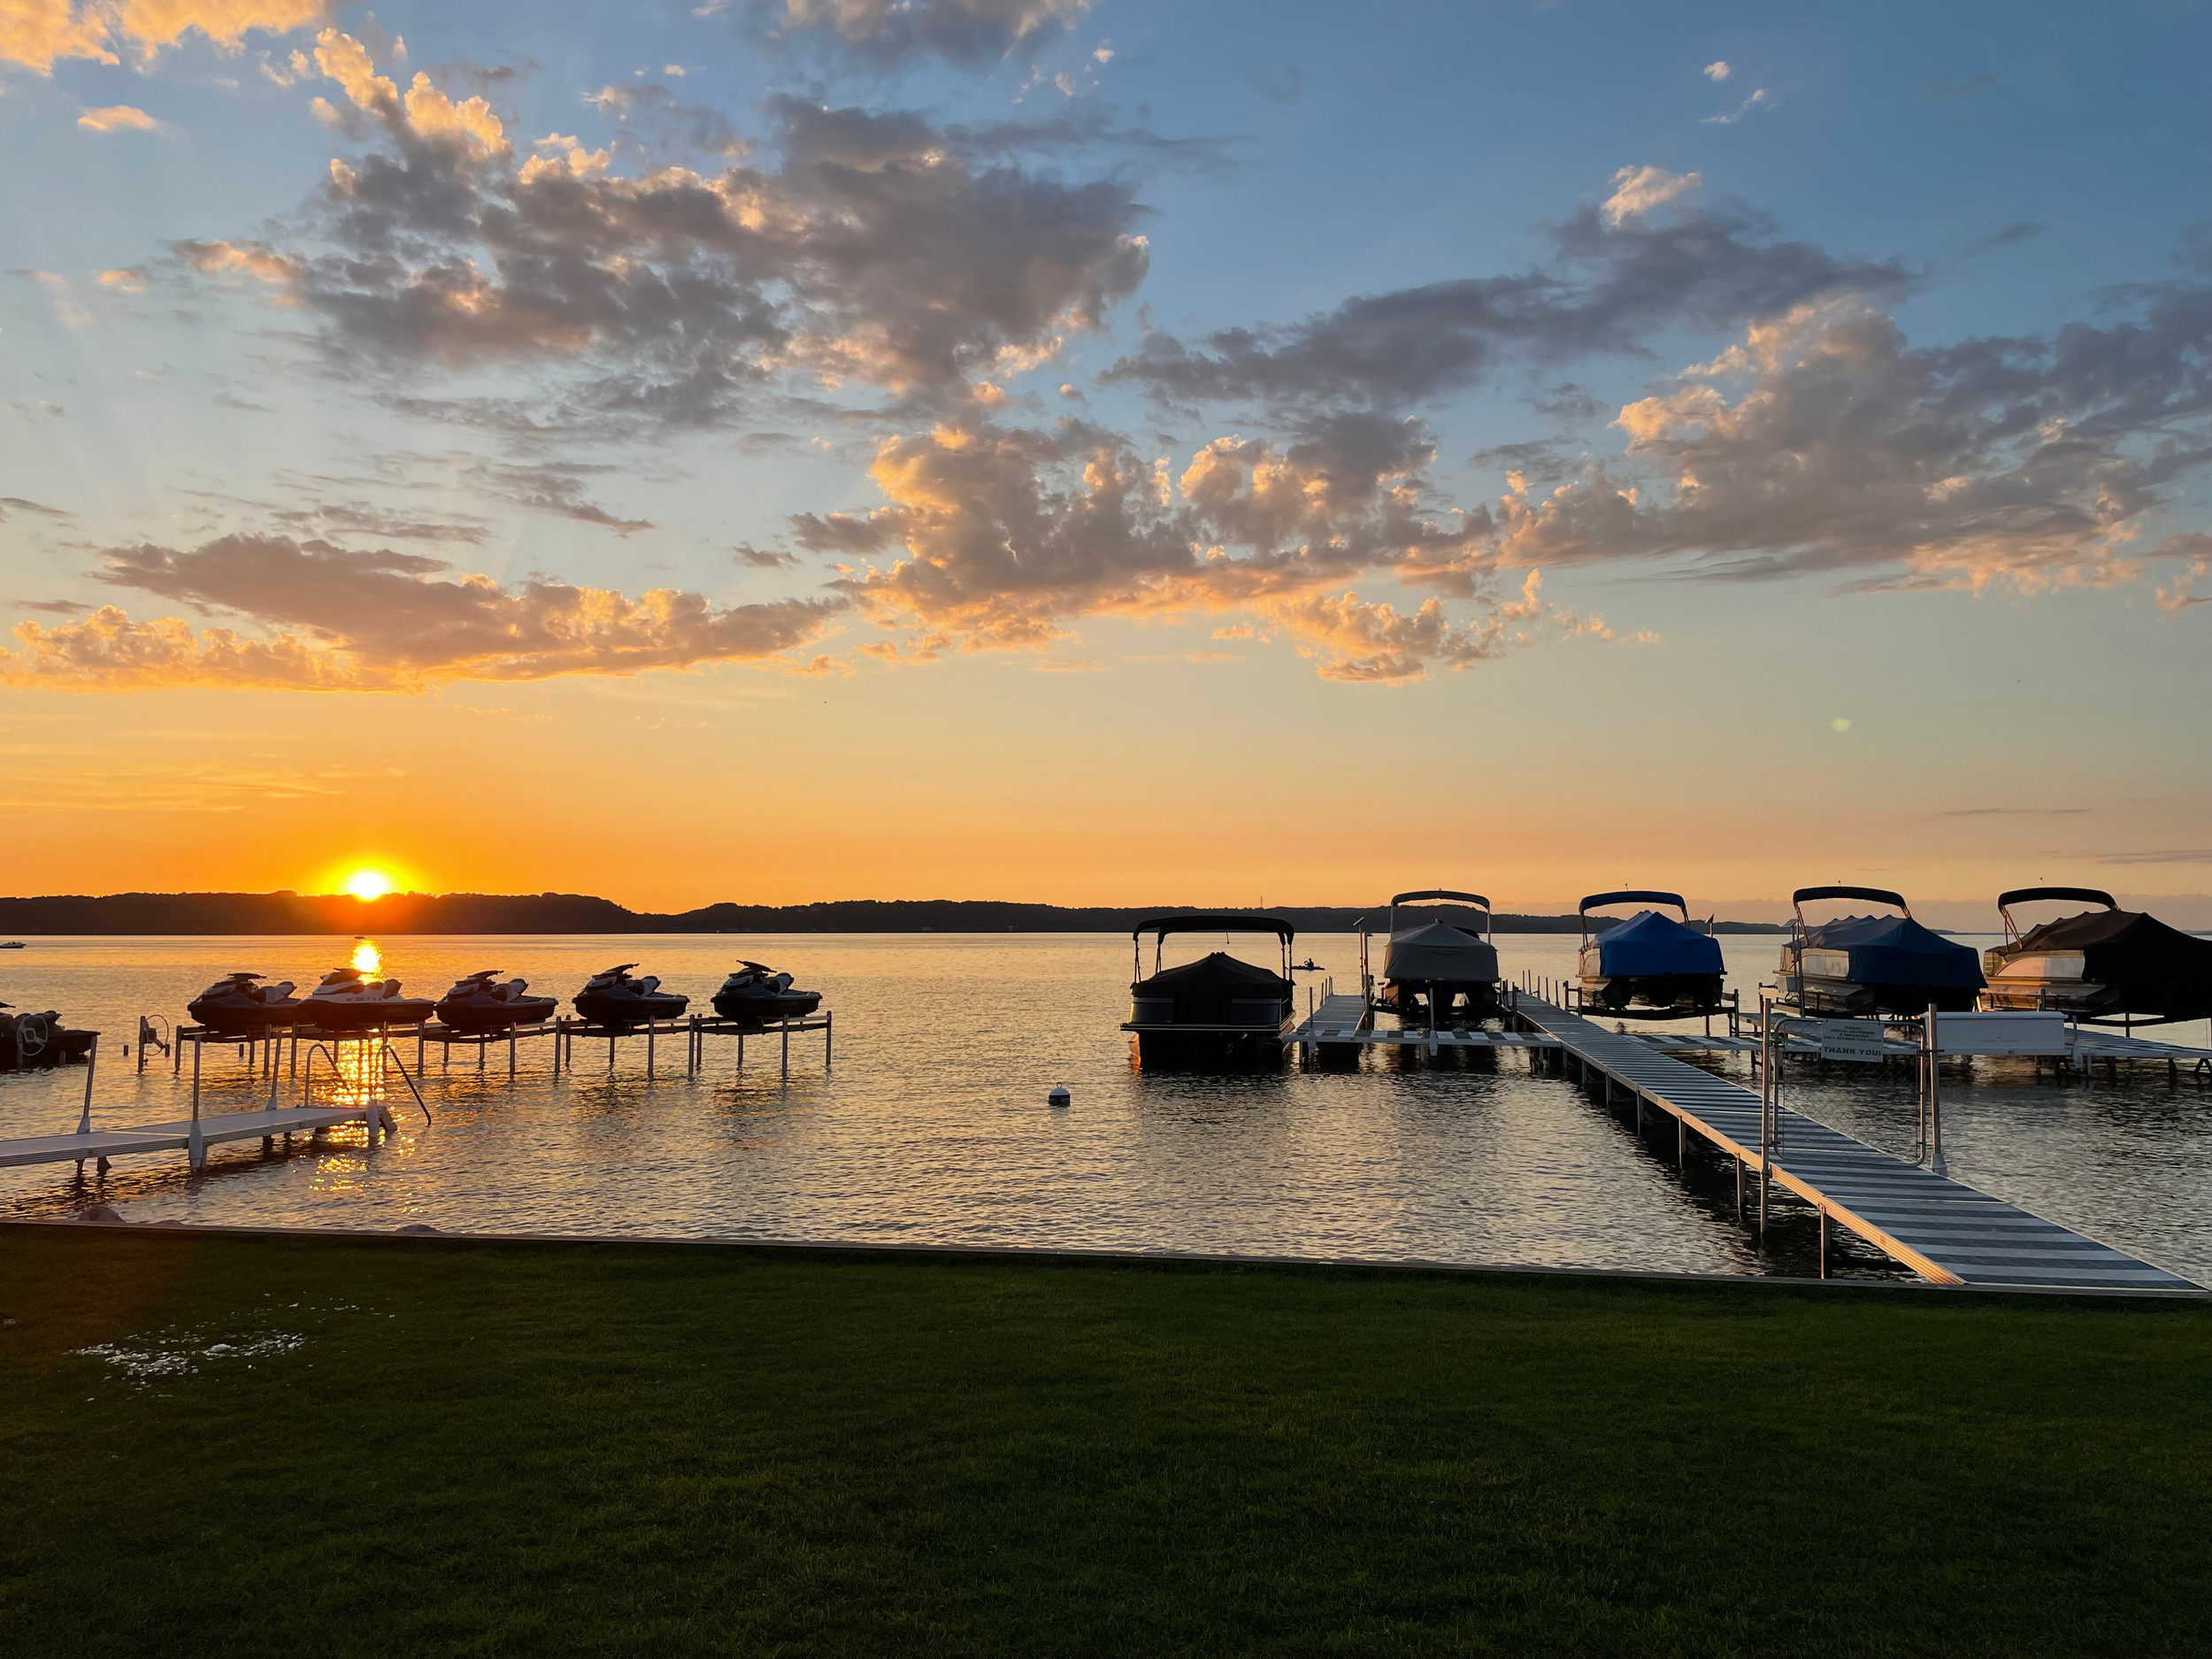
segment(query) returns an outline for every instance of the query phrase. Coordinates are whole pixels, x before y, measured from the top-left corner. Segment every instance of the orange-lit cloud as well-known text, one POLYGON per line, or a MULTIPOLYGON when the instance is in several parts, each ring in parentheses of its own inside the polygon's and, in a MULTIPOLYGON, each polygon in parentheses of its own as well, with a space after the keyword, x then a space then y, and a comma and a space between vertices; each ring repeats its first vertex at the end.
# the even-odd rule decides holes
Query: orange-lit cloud
POLYGON ((126 104, 98 108, 86 108, 78 115, 77 125, 96 132, 105 133, 121 130, 150 131, 158 128, 159 123, 143 111, 126 104))
POLYGON ((442 562, 415 555, 359 553, 281 538, 232 536, 186 551, 149 547, 117 550, 103 580, 200 606, 248 615, 270 632, 259 638, 221 626, 196 632, 180 617, 134 622, 122 609, 107 605, 80 621, 48 627, 27 621, 14 629, 18 649, 0 652, 0 683, 89 690, 130 690, 191 686, 335 691, 412 691, 442 681, 535 680, 571 674, 617 674, 766 659, 818 637, 840 602, 786 600, 717 609, 699 595, 656 588, 634 599, 611 590, 534 580, 511 590, 480 574, 443 580, 442 562))
POLYGON ((126 51, 145 58, 196 32, 224 49, 235 49, 248 32, 282 33, 312 24, 329 13, 328 0, 0 0, 0 58, 49 75, 57 59, 88 59, 113 65, 126 51))

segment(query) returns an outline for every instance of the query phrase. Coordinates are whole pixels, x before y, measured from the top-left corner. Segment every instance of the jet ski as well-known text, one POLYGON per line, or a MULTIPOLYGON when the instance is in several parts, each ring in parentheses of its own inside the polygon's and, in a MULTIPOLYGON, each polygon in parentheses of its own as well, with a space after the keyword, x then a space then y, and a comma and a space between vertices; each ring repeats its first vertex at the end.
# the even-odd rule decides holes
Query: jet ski
POLYGON ((348 967, 328 972, 302 1005, 295 1019, 325 1031, 337 1032, 416 1025, 428 1021, 435 1005, 427 998, 403 996, 400 980, 367 980, 360 970, 348 967))
POLYGON ((821 993, 793 989, 793 975, 773 971, 764 964, 747 960, 730 974, 711 999, 711 1006, 722 1018, 748 1024, 803 1018, 814 1012, 822 1002, 821 993))
POLYGON ((578 1014, 595 1024, 623 1029, 639 1024, 681 1018, 689 1001, 685 995, 661 992, 657 976, 632 979, 627 970, 638 964, 627 963, 594 975, 572 1000, 578 1014))
POLYGON ((207 988, 188 1004, 187 1014, 195 1022, 219 1035, 255 1038, 265 1034, 272 1026, 292 1025, 303 1003, 292 996, 293 982, 282 981, 268 986, 257 983, 263 975, 236 972, 207 988))
POLYGON ((10 1013, 11 1005, 0 1002, 0 1072, 47 1069, 87 1060, 98 1033, 64 1028, 58 1011, 10 1013))
POLYGON ((1944 938, 1914 920, 1902 895, 1888 890, 1839 886, 1799 889, 1793 896, 1794 931, 1781 950, 1778 967, 1783 998, 1805 1014, 1917 1017, 1933 1004, 1940 1012, 1963 1012, 1974 1010, 1985 979, 1974 950, 1944 938), (1811 926, 1802 916, 1805 902, 1831 899, 1863 899, 1892 906, 1902 912, 1899 917, 1849 916, 1811 926))
POLYGON ((558 1006, 557 998, 527 995, 527 981, 519 978, 495 984, 496 970, 476 972, 459 980, 435 1004, 436 1016, 449 1028, 463 1033, 483 1033, 541 1023, 553 1016, 558 1006))
POLYGON ((1673 1018, 1715 1012, 1720 1009, 1724 965, 1718 941, 1692 926, 1686 902, 1679 895, 1652 890, 1624 890, 1586 896, 1578 907, 1583 928, 1578 965, 1584 1006, 1628 1017, 1673 1018), (1588 912, 1601 906, 1638 902, 1670 905, 1682 911, 1680 923, 1655 910, 1645 910, 1594 936, 1588 912))
POLYGON ((1391 899, 1388 942, 1385 955, 1379 1005, 1404 1016, 1427 1011, 1432 1018, 1444 1018, 1463 1004, 1465 1017, 1479 1019, 1497 1010, 1498 958, 1489 937, 1490 901, 1475 894, 1438 889, 1399 894, 1391 899), (1479 908, 1481 920, 1474 926, 1439 920, 1399 922, 1400 906, 1440 901, 1479 908))
POLYGON ((1988 1005, 1997 1009, 2057 1009, 2089 1024, 2157 1024, 2212 1018, 2212 941, 2182 933, 2143 913, 2122 910, 2109 894, 2095 889, 2049 887, 2009 890, 1998 896, 2006 943, 1985 952, 1988 1005), (2014 904, 2050 900, 2081 901, 2105 907, 2044 922, 2022 933, 2010 911, 2014 904))

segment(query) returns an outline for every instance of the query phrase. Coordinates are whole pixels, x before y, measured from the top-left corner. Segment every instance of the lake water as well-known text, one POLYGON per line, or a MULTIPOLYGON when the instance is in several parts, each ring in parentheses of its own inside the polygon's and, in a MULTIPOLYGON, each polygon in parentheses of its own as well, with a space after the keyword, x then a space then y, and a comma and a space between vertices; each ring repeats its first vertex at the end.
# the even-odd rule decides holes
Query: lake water
MULTIPOLYGON (((754 1039, 741 1072, 727 1039, 710 1039, 704 1072, 684 1077, 680 1043, 662 1043, 649 1082, 642 1041, 626 1042, 610 1074, 604 1044, 577 1043, 575 1074, 551 1078, 549 1041, 525 1041, 512 1086, 500 1049, 480 1077, 466 1050, 443 1072, 431 1051, 428 1125, 403 1100, 399 1138, 371 1151, 355 1129, 321 1149, 223 1146, 196 1178, 179 1153, 119 1160, 107 1178, 76 1179, 68 1164, 0 1171, 0 1215, 58 1217, 105 1202, 133 1220, 387 1229, 421 1221, 446 1230, 1076 1248, 1751 1274, 1815 1271, 1815 1229, 1808 1211, 1787 1210, 1763 1253, 1735 1217, 1732 1175, 1717 1162, 1677 1173, 1671 1133, 1640 1141, 1628 1123, 1512 1052, 1437 1062, 1371 1052, 1358 1072, 1203 1076, 1141 1073, 1125 1035, 1130 942, 1110 934, 388 938, 383 971, 434 995, 465 972, 495 967, 566 999, 594 969, 634 959, 699 1009, 740 955, 787 967, 836 1010, 834 1066, 824 1070, 819 1036, 795 1039, 790 1081, 780 1079, 774 1041, 754 1039), (1071 1109, 1047 1108, 1054 1084, 1073 1091, 1071 1109)), ((2192 1278, 2212 1279, 2212 1089, 2149 1068, 2121 1080, 2038 1078, 2030 1062, 1982 1060, 1970 1082, 1946 1080, 1946 1146, 1955 1177, 2192 1278)), ((288 938, 40 939, 0 956, 0 999, 104 1032, 94 1121, 113 1126, 183 1116, 189 1095, 159 1057, 140 1076, 118 1051, 143 1011, 179 1018, 189 996, 234 968, 311 983, 346 957, 351 941, 288 938)), ((1840 1066, 1789 1077, 1787 1103, 1878 1146, 1910 1154, 1916 1116, 1911 1073, 1840 1066)), ((84 1079, 81 1070, 0 1078, 0 1137, 73 1129, 84 1079)), ((1573 936, 1502 935, 1506 974, 1571 975, 1573 936)), ((229 1048, 207 1049, 205 1110, 242 1110, 267 1097, 229 1048)), ((1724 937, 1732 985, 1772 979, 1778 936, 1724 937)), ((1297 941, 1342 986, 1356 985, 1356 939, 1316 934, 1297 941)), ((1853 1243, 1836 1271, 1890 1275, 1880 1256, 1853 1243)), ((2151 1034, 2201 1045, 2200 1024, 2151 1034)), ((1747 1067, 1732 1060, 1714 1069, 1749 1083, 1747 1067)))

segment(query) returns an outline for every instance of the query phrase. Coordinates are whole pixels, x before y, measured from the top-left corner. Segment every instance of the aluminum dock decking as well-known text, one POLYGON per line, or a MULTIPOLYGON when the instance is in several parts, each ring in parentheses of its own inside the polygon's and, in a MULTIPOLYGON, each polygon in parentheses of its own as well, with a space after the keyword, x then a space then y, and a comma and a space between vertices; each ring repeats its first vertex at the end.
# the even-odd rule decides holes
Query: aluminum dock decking
POLYGON ((369 1122, 373 1141, 378 1128, 388 1133, 396 1127, 389 1110, 380 1102, 342 1107, 254 1110, 120 1128, 0 1140, 0 1167, 41 1164, 103 1160, 120 1156, 162 1151, 196 1152, 195 1138, 201 1147, 242 1140, 312 1132, 349 1123, 369 1122))
POLYGON ((1281 1040, 1286 1045, 1343 1047, 1362 1046, 1449 1048, 1553 1048, 1557 1041, 1540 1033, 1474 1029, 1374 1028, 1371 1012, 1362 996, 1333 994, 1325 996, 1310 1017, 1286 1026, 1281 1040))
POLYGON ((1731 1156, 1752 1174, 1760 1171, 1923 1277, 1939 1284, 2204 1294, 2204 1287, 1975 1189, 1889 1155, 1783 1107, 1779 1111, 1779 1140, 1769 1164, 1761 1152, 1762 1102, 1758 1094, 1676 1060, 1636 1037, 1617 1034, 1588 1019, 1522 992, 1508 1018, 1555 1040, 1586 1079, 1594 1075, 1627 1092, 1731 1156))

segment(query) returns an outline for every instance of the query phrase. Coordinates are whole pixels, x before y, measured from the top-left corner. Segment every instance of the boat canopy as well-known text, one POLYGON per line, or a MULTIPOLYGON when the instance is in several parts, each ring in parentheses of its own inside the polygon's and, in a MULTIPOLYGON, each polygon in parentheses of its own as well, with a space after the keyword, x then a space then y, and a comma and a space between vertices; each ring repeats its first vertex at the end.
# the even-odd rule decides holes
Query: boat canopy
POLYGON ((1997 906, 2008 942, 2018 940, 2020 932, 2009 911, 2012 904, 2041 901, 2073 901, 2101 904, 2107 911, 2118 911, 2119 907, 2112 895, 2103 890, 2068 887, 2039 887, 2005 891, 1998 896, 1997 906))
MULTIPOLYGON (((1848 980, 1860 985, 1901 985, 1939 987, 1978 988, 1986 984, 1975 950, 1940 936, 1907 915, 1897 917, 1847 917, 1801 930, 1799 941, 1802 949, 1848 952, 1848 980)), ((1895 895, 1864 890, 1823 889, 1802 892, 1798 897, 1873 896, 1903 906, 1895 895)))
POLYGON ((1444 922, 1432 922, 1392 933, 1386 954, 1383 978, 1394 983, 1489 983, 1498 979, 1497 955, 1494 946, 1468 930, 1444 922))
POLYGON ((1391 898, 1388 930, 1393 938, 1398 934, 1397 910, 1402 905, 1435 902, 1454 902, 1478 908, 1482 913, 1483 933, 1479 936, 1486 936, 1491 930, 1492 918, 1491 902, 1486 896, 1465 891, 1445 889, 1429 889, 1399 893, 1391 898))
MULTIPOLYGON (((1600 976, 1609 979, 1678 975, 1718 975, 1724 972, 1723 954, 1717 941, 1655 910, 1644 910, 1601 934, 1597 941, 1600 976)), ((1623 894, 1600 896, 1611 902, 1662 895, 1623 894)))
MULTIPOLYGON (((1133 929, 1133 981, 1141 978, 1141 939, 1148 933, 1156 938, 1154 970, 1159 973, 1165 939, 1171 933, 1195 932, 1206 933, 1237 932, 1271 933, 1278 939, 1283 972, 1278 976, 1287 985, 1291 944, 1296 931, 1294 925, 1280 918, 1254 914, 1218 914, 1192 913, 1152 918, 1133 929)), ((1221 953, 1214 953, 1222 961, 1235 961, 1221 953)))
POLYGON ((2115 1005, 2177 1018, 2203 1017, 2197 1010, 2212 1007, 2212 941, 2185 933, 2144 913, 2114 910, 2098 913, 2085 913, 2041 924, 2006 948, 2007 956, 2078 951, 2084 956, 2082 979, 2110 988, 2115 1005))

